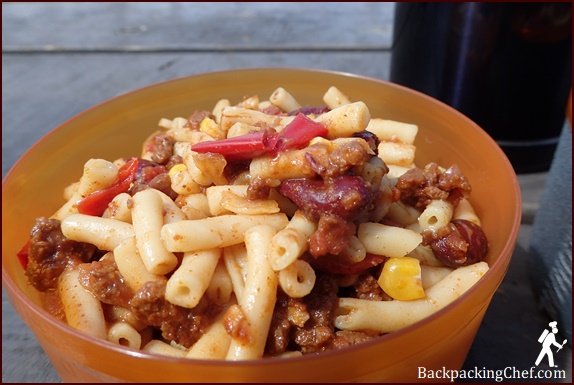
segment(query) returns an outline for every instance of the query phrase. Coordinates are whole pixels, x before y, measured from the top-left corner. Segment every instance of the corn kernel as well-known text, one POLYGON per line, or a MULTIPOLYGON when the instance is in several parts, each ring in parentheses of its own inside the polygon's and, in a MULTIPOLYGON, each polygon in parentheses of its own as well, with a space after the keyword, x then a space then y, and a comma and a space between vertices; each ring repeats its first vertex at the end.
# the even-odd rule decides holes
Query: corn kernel
POLYGON ((388 295, 397 300, 412 300, 426 297, 422 284, 421 275, 420 261, 414 258, 408 257, 401 257, 399 258, 389 258, 385 263, 378 281, 379 285, 388 295))
POLYGON ((205 118, 201 121, 200 126, 200 131, 204 132, 204 133, 209 135, 215 139, 223 139, 225 138, 225 134, 221 128, 219 126, 213 119, 209 118, 205 118))
POLYGON ((168 172, 169 177, 171 178, 178 172, 187 170, 187 168, 185 164, 180 163, 173 166, 168 172))

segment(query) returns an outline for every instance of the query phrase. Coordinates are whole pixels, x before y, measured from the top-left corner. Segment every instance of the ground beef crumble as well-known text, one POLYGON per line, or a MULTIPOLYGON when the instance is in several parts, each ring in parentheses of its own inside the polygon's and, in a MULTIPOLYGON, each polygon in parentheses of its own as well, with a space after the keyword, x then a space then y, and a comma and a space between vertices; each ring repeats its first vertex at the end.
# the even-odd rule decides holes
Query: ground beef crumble
POLYGON ((130 309, 138 319, 148 324, 161 329, 163 337, 168 340, 172 340, 183 346, 188 347, 192 346, 203 334, 208 326, 212 324, 213 320, 222 309, 218 306, 211 304, 203 296, 196 308, 188 309, 172 304, 165 299, 165 295, 166 281, 149 281, 142 286, 129 302, 130 309))
POLYGON ((96 247, 90 244, 69 240, 62 233, 60 226, 60 221, 56 219, 40 217, 36 221, 31 231, 31 236, 28 254, 28 264, 26 270, 26 274, 31 284, 39 291, 44 291, 57 288, 58 279, 61 274, 68 265, 73 266, 82 263, 90 261, 96 251, 96 247))
POLYGON ((328 350, 338 349, 368 340, 379 335, 375 332, 361 331, 337 331, 333 325, 334 312, 338 305, 338 285, 335 275, 319 273, 314 287, 310 294, 300 299, 291 298, 279 289, 277 300, 266 345, 265 355, 272 356, 294 350, 300 351, 304 354, 317 353, 328 350))
POLYGON ((456 164, 443 171, 439 168, 438 164, 431 162, 422 169, 417 167, 409 170, 398 178, 396 187, 400 192, 402 201, 415 207, 420 208, 424 208, 433 200, 446 200, 456 206, 461 199, 468 196, 471 190, 471 186, 469 182, 456 164))
POLYGON ((134 293, 125 282, 119 271, 115 262, 112 258, 103 258, 88 264, 81 264, 79 267, 79 280, 81 285, 92 293, 100 301, 107 304, 125 307, 129 307, 129 301, 132 297, 134 293))

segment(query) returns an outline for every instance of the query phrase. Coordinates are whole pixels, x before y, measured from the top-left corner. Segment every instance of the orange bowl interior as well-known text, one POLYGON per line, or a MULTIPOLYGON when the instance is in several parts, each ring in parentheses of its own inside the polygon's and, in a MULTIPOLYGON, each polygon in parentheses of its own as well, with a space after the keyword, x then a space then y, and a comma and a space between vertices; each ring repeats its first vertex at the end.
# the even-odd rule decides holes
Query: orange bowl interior
POLYGON ((460 369, 491 299, 507 271, 520 224, 521 200, 517 178, 508 160, 492 139, 479 127, 460 113, 430 97, 391 83, 349 74, 299 69, 267 68, 219 72, 187 77, 151 86, 126 94, 94 107, 56 128, 28 151, 14 166, 3 181, 2 208, 2 280, 14 307, 36 336, 64 381, 202 382, 211 381, 285 382, 298 381, 401 381, 417 379, 417 367, 460 369), (416 141, 416 163, 421 167, 432 160, 446 167, 455 162, 472 183, 471 202, 481 219, 490 244, 487 260, 491 269, 471 290, 440 312, 412 326, 361 345, 344 350, 299 358, 275 359, 245 362, 199 361, 161 357, 134 351, 88 337, 53 319, 38 306, 37 295, 29 288, 15 254, 27 240, 29 231, 36 217, 51 215, 63 202, 62 192, 65 186, 79 178, 84 162, 93 157, 111 160, 124 156, 140 155, 143 140, 156 129, 160 118, 186 117, 196 109, 211 109, 219 99, 226 98, 235 103, 255 93, 265 100, 279 86, 284 87, 303 105, 319 105, 327 88, 334 85, 354 101, 365 101, 372 116, 418 124, 419 131, 416 141))

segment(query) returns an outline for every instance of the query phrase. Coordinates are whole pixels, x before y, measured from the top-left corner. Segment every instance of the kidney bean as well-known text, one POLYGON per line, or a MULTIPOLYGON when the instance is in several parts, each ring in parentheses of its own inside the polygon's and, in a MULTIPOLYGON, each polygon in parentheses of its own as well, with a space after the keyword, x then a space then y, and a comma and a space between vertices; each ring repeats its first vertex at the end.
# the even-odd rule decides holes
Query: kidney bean
POLYGON ((423 234, 423 244, 430 245, 436 257, 446 265, 454 268, 473 264, 482 261, 488 252, 488 244, 486 236, 481 227, 467 220, 455 219, 448 225, 438 230, 436 234, 432 234, 426 230, 423 234))
POLYGON ((316 221, 323 215, 328 214, 335 215, 347 221, 352 221, 360 217, 367 211, 372 209, 374 195, 370 187, 363 178, 356 176, 343 175, 326 182, 322 180, 312 180, 304 178, 289 179, 282 182, 279 188, 280 193, 290 199, 303 211, 316 221))
POLYGON ((369 131, 363 130, 365 131, 358 132, 353 134, 352 136, 364 139, 368 144, 371 149, 374 153, 376 156, 378 153, 378 147, 380 143, 380 139, 373 133, 369 131))

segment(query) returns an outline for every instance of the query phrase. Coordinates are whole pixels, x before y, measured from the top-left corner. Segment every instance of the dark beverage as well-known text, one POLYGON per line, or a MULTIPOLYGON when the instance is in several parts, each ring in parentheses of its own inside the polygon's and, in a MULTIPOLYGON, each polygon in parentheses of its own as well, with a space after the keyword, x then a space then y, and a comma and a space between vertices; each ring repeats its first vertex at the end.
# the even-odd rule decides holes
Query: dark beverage
POLYGON ((458 109, 486 130, 504 150, 517 172, 534 172, 548 170, 566 117, 565 112, 572 76, 572 3, 397 3, 396 7, 391 70, 391 81, 426 93, 458 109))

